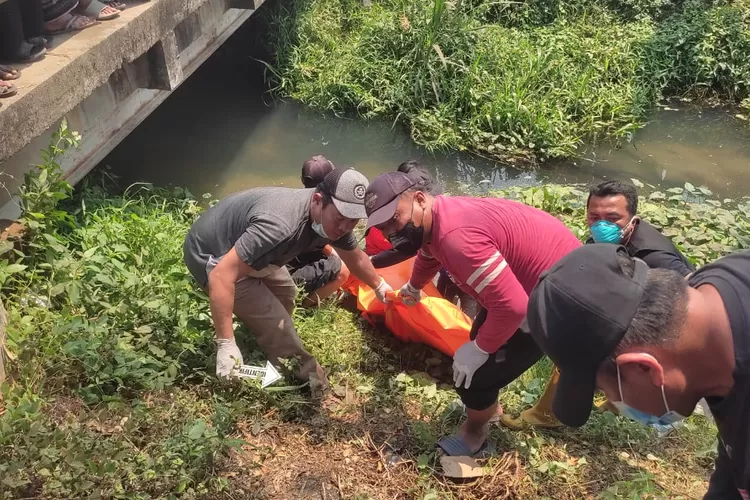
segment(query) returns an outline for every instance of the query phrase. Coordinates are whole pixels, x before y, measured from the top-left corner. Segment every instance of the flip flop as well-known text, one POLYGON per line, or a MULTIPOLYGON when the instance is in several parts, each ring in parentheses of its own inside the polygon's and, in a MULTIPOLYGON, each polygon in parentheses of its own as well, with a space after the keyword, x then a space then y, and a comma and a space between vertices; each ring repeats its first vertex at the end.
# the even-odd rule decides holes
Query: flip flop
POLYGON ((25 41, 22 41, 18 51, 14 57, 8 62, 28 63, 36 61, 46 54, 46 48, 31 44, 25 41))
POLYGON ((74 14, 67 14, 71 16, 65 26, 65 27, 55 30, 45 31, 46 36, 52 36, 59 35, 75 31, 79 31, 91 26, 98 24, 96 20, 88 17, 74 14))
POLYGON ((28 43, 37 46, 43 47, 47 47, 48 43, 47 39, 42 36, 38 36, 40 37, 33 37, 26 40, 28 43))
POLYGON ((8 76, 1 76, 0 79, 7 81, 19 79, 21 75, 21 71, 15 69, 10 66, 0 64, 0 73, 3 73, 8 76))
POLYGON ((460 437, 455 435, 454 435, 443 439, 437 443, 437 447, 441 449, 447 456, 465 456, 474 457, 494 454, 494 448, 488 440, 483 443, 477 451, 473 452, 467 443, 460 437))
POLYGON ((0 85, 0 98, 5 98, 10 97, 16 94, 17 92, 17 88, 12 84, 7 84, 7 86, 5 85, 0 85))
POLYGON ((102 3, 104 3, 116 9, 123 11, 127 6, 125 3, 121 2, 118 0, 102 0, 102 3))
POLYGON ((101 2, 97 0, 91 0, 88 6, 84 9, 80 13, 86 16, 94 19, 98 21, 102 21, 114 19, 120 15, 119 9, 116 13, 108 14, 102 14, 103 10, 110 6, 101 2))

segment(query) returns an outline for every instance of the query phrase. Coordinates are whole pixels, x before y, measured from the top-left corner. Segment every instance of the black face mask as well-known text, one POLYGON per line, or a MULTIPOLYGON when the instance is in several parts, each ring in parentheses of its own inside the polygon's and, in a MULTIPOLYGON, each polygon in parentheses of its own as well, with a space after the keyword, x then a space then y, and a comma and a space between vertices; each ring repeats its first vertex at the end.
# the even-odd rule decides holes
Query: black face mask
POLYGON ((409 221, 402 229, 389 236, 388 241, 400 252, 407 253, 410 255, 415 255, 421 247, 424 234, 424 226, 416 227, 412 221, 409 221))
MULTIPOLYGON (((388 239, 395 249, 401 252, 411 255, 415 255, 422 246, 424 234, 424 226, 416 227, 412 220, 414 207, 412 203, 412 214, 410 215, 410 219, 402 229, 390 235, 388 239)), ((424 212, 422 218, 424 220, 424 212)))

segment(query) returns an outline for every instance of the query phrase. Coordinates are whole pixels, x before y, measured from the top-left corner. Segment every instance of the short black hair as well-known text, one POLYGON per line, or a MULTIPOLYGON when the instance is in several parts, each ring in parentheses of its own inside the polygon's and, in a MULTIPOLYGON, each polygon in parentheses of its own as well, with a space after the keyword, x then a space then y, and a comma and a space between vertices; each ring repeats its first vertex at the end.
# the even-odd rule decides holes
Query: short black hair
POLYGON ((410 189, 423 191, 430 194, 437 195, 442 193, 442 191, 438 185, 434 182, 432 175, 429 169, 419 162, 415 160, 408 160, 397 166, 397 171, 404 173, 410 178, 416 182, 415 187, 410 189))
POLYGON ((415 160, 407 160, 399 165, 397 168, 397 171, 407 174, 411 173, 413 171, 417 171, 421 173, 424 173, 431 177, 431 173, 429 171, 424 165, 419 162, 415 160))
POLYGON ((592 196, 601 197, 622 195, 626 198, 628 211, 631 217, 637 215, 638 203, 638 193, 636 187, 632 184, 613 180, 600 183, 591 187, 588 196, 586 205, 587 209, 592 196))
MULTIPOLYGON (((620 342, 613 352, 609 361, 614 362, 615 357, 631 346, 654 346, 663 345, 676 339, 685 323, 687 317, 688 285, 684 277, 675 271, 667 269, 649 269, 647 279, 639 305, 628 328, 620 342)), ((617 255, 618 264, 627 276, 632 277, 635 269, 635 261, 622 249, 617 255)))
POLYGON ((318 186, 316 186, 316 193, 320 193, 322 198, 322 204, 324 207, 332 203, 332 196, 321 187, 321 184, 318 184, 318 186))

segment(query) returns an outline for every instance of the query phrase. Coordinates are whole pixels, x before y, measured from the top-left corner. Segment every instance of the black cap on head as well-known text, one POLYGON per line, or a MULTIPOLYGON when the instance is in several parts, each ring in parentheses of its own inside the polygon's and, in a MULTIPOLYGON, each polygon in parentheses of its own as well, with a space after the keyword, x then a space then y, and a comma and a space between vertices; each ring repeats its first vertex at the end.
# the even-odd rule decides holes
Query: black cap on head
POLYGON ((415 185, 415 181, 402 172, 387 172, 375 178, 368 188, 365 197, 365 206, 368 218, 367 229, 385 222, 392 218, 395 213, 398 203, 399 196, 410 188, 415 185))
POLYGON ((301 175, 303 183, 306 188, 313 188, 323 181, 327 174, 334 170, 334 165, 328 159, 321 155, 317 155, 310 158, 303 163, 301 175))
POLYGON ((577 427, 583 425, 589 417, 596 388, 596 376, 599 366, 617 347, 629 327, 639 305, 647 278, 648 266, 639 259, 635 259, 635 272, 631 279, 622 270, 617 259, 618 252, 628 256, 624 247, 604 243, 586 245, 571 252, 543 274, 529 298, 527 320, 534 340, 560 370, 560 377, 553 403, 553 410, 558 419, 566 425, 577 427))
POLYGON ((348 168, 338 168, 330 172, 318 186, 319 190, 331 196, 333 203, 341 214, 345 217, 351 219, 363 219, 367 217, 364 204, 365 194, 369 183, 367 179, 364 175, 350 167, 348 168))

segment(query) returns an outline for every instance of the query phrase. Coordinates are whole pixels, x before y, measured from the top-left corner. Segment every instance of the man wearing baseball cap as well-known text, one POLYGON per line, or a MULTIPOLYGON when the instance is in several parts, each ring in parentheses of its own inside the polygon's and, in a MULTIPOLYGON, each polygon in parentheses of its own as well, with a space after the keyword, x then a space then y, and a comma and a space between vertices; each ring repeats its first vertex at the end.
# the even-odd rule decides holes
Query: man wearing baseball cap
MULTIPOLYGON (((638 213, 639 202, 637 189, 633 184, 616 180, 609 180, 596 184, 590 188, 586 204, 586 219, 592 236, 585 243, 607 243, 624 246, 631 257, 641 258, 651 268, 671 269, 686 277, 695 270, 693 265, 676 247, 670 239, 653 226, 641 219, 638 213)), ((500 423, 510 428, 518 430, 528 426, 547 428, 558 427, 562 425, 554 416, 551 406, 559 374, 555 369, 544 392, 533 406, 525 410, 516 418, 506 414, 500 417, 500 423)), ((616 412, 617 410, 606 400, 599 408, 616 412)), ((663 435, 671 431, 673 426, 664 427, 654 426, 663 435)))
POLYGON ((331 171, 335 168, 332 162, 322 155, 316 155, 311 157, 303 163, 301 174, 301 179, 305 188, 316 188, 331 171))
POLYGON ((233 312, 255 333, 258 345, 272 363, 277 364, 281 358, 299 358, 300 363, 294 375, 303 380, 311 379, 311 386, 326 387, 325 374, 313 356, 303 348, 292 321, 296 287, 285 265, 300 253, 330 243, 338 250, 338 254, 354 275, 374 289, 379 299, 384 301, 390 288, 374 269, 367 255, 359 249, 352 232, 359 219, 365 218, 364 199, 368 181, 362 174, 350 168, 340 168, 329 172, 316 189, 295 189, 272 187, 251 189, 229 196, 204 212, 190 229, 184 244, 184 260, 191 273, 208 294, 216 333, 217 355, 216 376, 233 376, 237 365, 242 364, 242 355, 235 341, 233 329, 233 312))
POLYGON ((482 306, 473 324, 470 340, 456 351, 453 365, 454 383, 467 410, 467 419, 457 434, 441 440, 438 445, 447 455, 473 455, 487 447, 488 421, 496 414, 499 390, 517 378, 542 356, 524 324, 528 296, 541 274, 563 256, 581 245, 573 233, 551 215, 523 204, 503 199, 436 196, 429 194, 402 172, 391 172, 377 177, 368 188, 365 200, 369 227, 377 226, 395 247, 409 246, 419 250, 411 278, 398 294, 405 303, 415 303, 421 299, 421 290, 443 266, 462 290, 472 296, 482 306))
MULTIPOLYGON (((348 269, 331 245, 324 243, 322 247, 300 253, 286 265, 295 284, 304 290, 306 295, 302 302, 302 307, 314 307, 318 305, 325 299, 337 291, 346 282, 350 275, 348 269)), ((304 188, 316 188, 335 167, 328 159, 321 155, 317 155, 310 158, 303 163, 301 178, 304 188)))
POLYGON ((705 499, 749 499, 750 479, 750 312, 746 304, 750 295, 750 252, 739 252, 720 259, 698 270, 686 281, 680 273, 665 269, 649 269, 645 262, 629 256, 626 247, 594 243, 573 251, 543 275, 529 298, 528 320, 532 336, 561 372, 553 406, 556 416, 567 425, 582 426, 589 418, 595 389, 601 388, 622 414, 645 424, 669 425, 691 414, 701 398, 706 398, 719 430, 718 457, 705 499))

